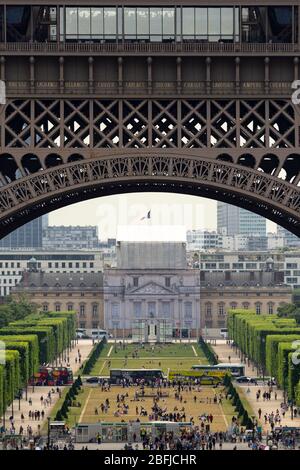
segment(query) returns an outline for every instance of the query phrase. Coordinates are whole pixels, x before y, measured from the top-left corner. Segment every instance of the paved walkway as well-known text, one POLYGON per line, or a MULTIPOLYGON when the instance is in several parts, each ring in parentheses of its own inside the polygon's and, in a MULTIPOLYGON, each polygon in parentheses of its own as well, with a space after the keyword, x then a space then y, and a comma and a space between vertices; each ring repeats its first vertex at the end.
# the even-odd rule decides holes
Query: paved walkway
MULTIPOLYGON (((253 385, 239 385, 238 387, 245 393, 246 397, 256 416, 258 419, 258 410, 262 409, 262 423, 264 431, 270 431, 271 429, 269 423, 266 425, 263 418, 265 414, 271 414, 273 411, 275 415, 278 408, 280 412, 280 405, 284 402, 282 390, 278 389, 277 387, 273 387, 271 398, 272 400, 264 401, 262 397, 257 401, 256 396, 257 391, 261 389, 261 397, 264 391, 269 391, 269 387, 265 384, 262 383, 257 386, 253 385), (277 394, 277 400, 275 400, 275 391, 277 394)), ((231 362, 234 363, 241 362, 239 354, 236 354, 236 349, 227 344, 226 341, 219 340, 216 345, 212 344, 212 346, 219 358, 219 362, 229 362, 228 357, 231 356, 231 362)), ((286 413, 284 418, 282 417, 281 426, 295 426, 300 427, 300 416, 291 420, 291 412, 289 409, 286 413)), ((249 366, 245 364, 245 372, 248 377, 257 377, 257 370, 251 365, 249 366)))
MULTIPOLYGON (((81 444, 77 443, 75 446, 75 450, 82 450, 82 448, 88 448, 88 450, 124 450, 125 443, 111 443, 93 444, 95 443, 81 444)), ((236 450, 249 450, 248 443, 231 443, 227 442, 223 444, 223 450, 233 450, 234 447, 236 447, 236 450)), ((133 450, 143 450, 142 443, 133 444, 133 450)), ((219 446, 220 445, 216 444, 216 451, 219 451, 219 446)), ((191 453, 194 451, 190 451, 191 453)))
MULTIPOLYGON (((19 400, 14 400, 13 405, 10 405, 5 414, 5 425, 8 430, 10 429, 10 423, 9 419, 12 414, 12 409, 13 407, 14 422, 16 433, 18 435, 21 424, 24 429, 24 434, 26 434, 27 426, 31 426, 33 433, 37 433, 39 424, 41 431, 56 402, 59 398, 59 394, 56 391, 56 387, 44 386, 28 386, 27 395, 27 402, 25 392, 23 393, 23 397, 20 401, 20 411, 19 408, 19 400), (28 412, 40 411, 44 410, 44 419, 36 420, 29 419, 28 412), (50 390, 55 389, 55 393, 52 394, 51 400, 51 404, 45 406, 41 401, 41 397, 46 398, 50 390), (24 422, 22 424, 21 417, 22 412, 25 418, 24 422), (32 405, 29 404, 29 399, 32 399, 32 405)), ((78 362, 78 350, 80 351, 81 357, 81 363, 87 358, 93 346, 92 340, 80 340, 71 351, 69 355, 70 362, 69 363, 75 376, 80 365, 78 362)), ((59 387, 62 393, 65 387, 59 387)), ((61 365, 65 366, 66 362, 61 365)))

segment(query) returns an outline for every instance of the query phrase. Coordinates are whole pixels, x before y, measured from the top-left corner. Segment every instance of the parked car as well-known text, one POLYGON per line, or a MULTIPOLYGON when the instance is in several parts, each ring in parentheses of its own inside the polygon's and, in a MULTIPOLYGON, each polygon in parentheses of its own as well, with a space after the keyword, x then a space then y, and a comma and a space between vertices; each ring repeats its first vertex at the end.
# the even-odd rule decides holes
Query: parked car
POLYGON ((99 383, 99 378, 97 377, 90 377, 86 379, 86 383, 90 383, 91 384, 95 383, 99 383))
POLYGON ((236 380, 238 383, 242 383, 253 384, 257 385, 257 380, 254 378, 249 377, 245 376, 241 376, 236 379, 236 380))

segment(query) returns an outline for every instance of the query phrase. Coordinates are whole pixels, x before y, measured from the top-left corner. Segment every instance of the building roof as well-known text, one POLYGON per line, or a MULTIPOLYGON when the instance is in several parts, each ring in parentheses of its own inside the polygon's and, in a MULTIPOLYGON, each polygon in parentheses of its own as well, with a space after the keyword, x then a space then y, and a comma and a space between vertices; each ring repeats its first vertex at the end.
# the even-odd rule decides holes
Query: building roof
POLYGON ((99 288, 103 287, 103 273, 55 273, 33 272, 24 272, 23 276, 20 282, 16 287, 19 288, 99 288))
POLYGON ((280 271, 276 272, 249 271, 237 272, 232 271, 220 272, 208 272, 200 271, 200 283, 201 287, 249 287, 267 287, 284 286, 284 273, 280 271))

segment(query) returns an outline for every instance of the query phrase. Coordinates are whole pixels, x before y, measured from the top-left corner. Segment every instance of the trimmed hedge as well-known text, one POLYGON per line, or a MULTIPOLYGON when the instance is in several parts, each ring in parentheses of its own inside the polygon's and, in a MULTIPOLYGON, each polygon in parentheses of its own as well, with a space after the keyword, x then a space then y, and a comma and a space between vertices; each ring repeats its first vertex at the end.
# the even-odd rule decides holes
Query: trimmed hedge
POLYGON ((297 385, 296 387, 295 394, 295 398, 296 404, 299 408, 300 406, 300 380, 299 380, 297 385))
POLYGON ((199 339, 199 345, 203 351, 210 365, 214 365, 218 364, 218 359, 216 354, 211 346, 203 340, 202 335, 199 339))
POLYGON ((1 329, 0 331, 0 340, 6 342, 6 341, 21 342, 26 342, 29 347, 29 378, 38 370, 39 364, 39 346, 38 339, 37 335, 21 335, 17 336, 15 335, 1 336, 1 329))
POLYGON ((5 373, 4 366, 2 365, 0 365, 0 417, 3 416, 5 408, 4 405, 4 379, 5 373))
POLYGON ((91 352, 89 356, 85 362, 82 367, 82 372, 83 374, 88 375, 91 371, 95 365, 102 351, 104 346, 107 342, 105 336, 100 342, 96 343, 91 352))
POLYGON ((228 396, 229 395, 230 395, 230 399, 237 413, 238 418, 240 419, 242 427, 243 426, 247 428, 245 429, 253 429, 254 425, 252 420, 249 416, 247 411, 244 407, 241 399, 240 398, 239 394, 235 387, 233 385, 230 376, 226 375, 225 377, 224 384, 226 388, 228 396))
POLYGON ((20 388, 20 356, 18 351, 11 351, 5 351, 4 380, 4 404, 5 410, 8 405, 12 402, 20 388))
POLYGON ((35 327, 33 326, 19 326, 13 327, 9 326, 0 330, 0 336, 9 335, 20 335, 24 334, 29 335, 33 334, 38 336, 39 346, 39 364, 46 364, 52 362, 54 358, 54 336, 52 327, 44 326, 35 327))
POLYGON ((57 412, 55 417, 55 421, 64 421, 68 418, 69 407, 72 406, 72 403, 81 388, 82 384, 82 382, 80 376, 77 377, 77 378, 70 388, 66 395, 61 407, 57 412))
POLYGON ((296 326, 296 322, 294 318, 281 318, 276 315, 257 315, 253 312, 237 310, 230 310, 228 313, 228 325, 229 335, 244 353, 256 364, 266 370, 277 379, 280 386, 288 390, 289 397, 293 397, 295 393, 295 388, 299 380, 300 374, 298 367, 292 367, 292 363, 289 360, 289 354, 293 352, 292 341, 299 340, 300 334, 300 328, 296 326))
POLYGON ((288 379, 287 384, 288 398, 291 400, 297 400, 297 386, 299 382, 300 374, 300 364, 294 364, 293 361, 293 355, 295 351, 293 348, 293 352, 290 352, 288 356, 288 379))
POLYGON ((300 335, 268 335, 266 339, 266 368, 268 373, 273 377, 277 377, 278 373, 278 347, 279 343, 290 342, 300 340, 300 335))
POLYGON ((46 314, 34 315, 30 315, 25 319, 9 323, 7 327, 0 329, 0 340, 5 342, 6 347, 5 356, 5 365, 0 366, 0 416, 3 412, 15 397, 20 388, 26 385, 28 381, 38 369, 39 364, 47 364, 53 362, 56 356, 60 354, 67 348, 71 346, 71 341, 75 338, 76 328, 76 312, 50 312, 46 314))
POLYGON ((30 378, 29 373, 29 347, 27 342, 7 341, 5 341, 6 348, 6 352, 7 351, 15 350, 19 352, 20 358, 20 384, 21 386, 25 386, 29 379, 30 378))

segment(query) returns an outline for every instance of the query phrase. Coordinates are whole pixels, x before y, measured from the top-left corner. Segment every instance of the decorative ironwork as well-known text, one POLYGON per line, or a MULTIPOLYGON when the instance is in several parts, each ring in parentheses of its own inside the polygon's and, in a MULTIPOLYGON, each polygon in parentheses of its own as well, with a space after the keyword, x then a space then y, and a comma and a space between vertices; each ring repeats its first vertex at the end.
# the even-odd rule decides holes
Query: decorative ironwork
POLYGON ((0 224, 3 235, 20 225, 38 215, 78 201, 103 195, 139 191, 168 191, 195 194, 238 204, 280 223, 300 236, 300 192, 294 185, 262 172, 223 161, 217 161, 203 157, 192 157, 178 153, 170 154, 162 154, 160 150, 153 150, 144 155, 120 154, 74 162, 27 176, 2 187, 0 191, 0 224))

